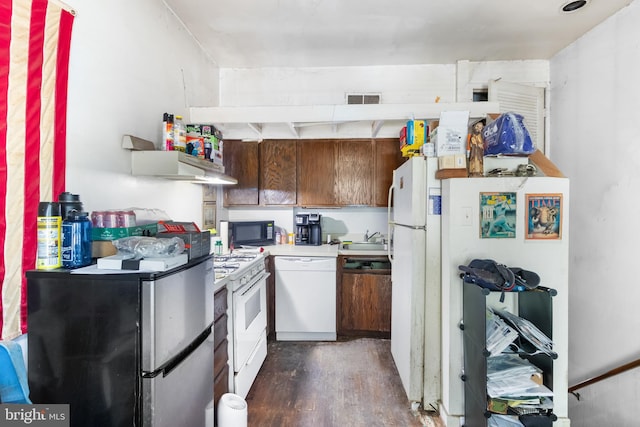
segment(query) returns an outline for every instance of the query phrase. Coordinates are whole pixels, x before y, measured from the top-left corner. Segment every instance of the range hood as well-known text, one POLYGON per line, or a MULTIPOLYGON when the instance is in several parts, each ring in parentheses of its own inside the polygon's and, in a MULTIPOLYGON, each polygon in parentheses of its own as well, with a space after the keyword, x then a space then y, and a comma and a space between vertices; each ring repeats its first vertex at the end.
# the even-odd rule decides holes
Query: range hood
POLYGON ((180 151, 159 151, 153 149, 153 143, 126 134, 123 139, 123 148, 132 149, 132 174, 138 176, 151 176, 173 180, 204 184, 216 184, 227 185, 238 184, 236 179, 224 174, 224 166, 192 156, 180 151))

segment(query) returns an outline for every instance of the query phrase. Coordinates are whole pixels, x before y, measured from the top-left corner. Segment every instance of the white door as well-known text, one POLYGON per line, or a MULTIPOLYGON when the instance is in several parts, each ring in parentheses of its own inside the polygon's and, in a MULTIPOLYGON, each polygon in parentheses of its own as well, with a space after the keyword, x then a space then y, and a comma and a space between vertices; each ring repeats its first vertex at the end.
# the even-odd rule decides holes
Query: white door
POLYGON ((392 303, 391 326, 391 351, 408 399, 412 401, 422 401, 424 350, 424 309, 425 287, 425 231, 397 225, 394 228, 394 251, 392 271, 392 303))
POLYGON ((417 226, 424 226, 426 223, 425 202, 426 198, 425 190, 426 182, 426 160, 422 157, 414 157, 409 159, 394 172, 393 203, 393 222, 399 224, 417 226))

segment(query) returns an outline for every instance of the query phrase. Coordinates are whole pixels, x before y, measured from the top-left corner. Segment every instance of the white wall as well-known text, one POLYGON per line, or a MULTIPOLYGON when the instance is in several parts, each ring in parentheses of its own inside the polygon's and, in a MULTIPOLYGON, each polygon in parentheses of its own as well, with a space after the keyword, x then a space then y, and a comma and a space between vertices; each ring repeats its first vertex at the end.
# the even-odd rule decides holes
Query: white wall
POLYGON ((387 236, 387 229, 388 217, 386 208, 347 207, 334 209, 318 208, 238 208, 228 209, 228 217, 229 221, 258 220, 274 220, 276 227, 282 228, 288 233, 295 232, 294 219, 295 214, 311 212, 322 214, 321 223, 324 242, 328 234, 334 239, 359 241, 363 239, 365 232, 371 234, 378 232, 387 236))
POLYGON ((221 105, 228 106, 261 105, 309 105, 346 104, 346 93, 381 93, 381 103, 429 103, 440 97, 442 102, 455 102, 455 64, 442 65, 388 66, 353 67, 297 68, 221 69, 221 105))
MULTIPOLYGON (((638 252, 640 202, 637 195, 640 184, 640 146, 637 140, 640 130, 640 28, 640 0, 634 0, 631 4, 555 56, 551 61, 551 92, 552 140, 550 157, 571 180, 572 206, 570 219, 573 231, 570 238, 570 278, 569 343, 570 349, 569 384, 573 385, 640 357, 638 334, 640 327, 640 288, 634 275, 638 252)), ((580 402, 570 396, 570 416, 577 426, 625 426, 638 425, 635 411, 640 395, 639 369, 619 377, 579 391, 584 396, 580 402)))
POLYGON ((496 79, 512 82, 547 87, 549 80, 549 62, 543 60, 503 61, 481 62, 460 61, 456 64, 440 64, 356 67, 292 68, 220 69, 220 106, 300 105, 345 104, 347 93, 381 93, 381 103, 394 104, 429 103, 439 101, 444 103, 453 102, 466 102, 471 100, 473 89, 487 88, 489 80, 496 79))
POLYGON ((70 55, 68 101, 66 190, 80 195, 86 211, 116 208, 135 207, 164 209, 174 220, 202 222, 202 190, 200 186, 188 183, 178 183, 160 179, 133 177, 130 173, 131 163, 129 151, 121 148, 122 134, 131 134, 160 143, 162 114, 168 112, 186 115, 188 106, 217 105, 219 73, 211 60, 206 57, 164 3, 153 0, 126 1, 120 0, 90 2, 78 0, 68 0, 67 4, 76 9, 70 55))

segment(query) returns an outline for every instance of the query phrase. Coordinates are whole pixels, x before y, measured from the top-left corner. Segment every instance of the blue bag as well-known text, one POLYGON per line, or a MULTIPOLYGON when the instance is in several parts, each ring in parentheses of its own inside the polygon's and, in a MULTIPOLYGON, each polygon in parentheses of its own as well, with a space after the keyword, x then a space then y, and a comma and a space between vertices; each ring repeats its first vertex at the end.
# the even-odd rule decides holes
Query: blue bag
POLYGON ((524 123, 524 117, 516 113, 509 112, 501 115, 493 122, 484 127, 482 131, 484 146, 484 155, 488 156, 493 155, 529 155, 536 151, 535 146, 527 129, 524 123))
POLYGON ((26 369, 20 345, 11 341, 0 341, 0 402, 5 403, 10 403, 31 404, 29 397, 29 392, 26 369))

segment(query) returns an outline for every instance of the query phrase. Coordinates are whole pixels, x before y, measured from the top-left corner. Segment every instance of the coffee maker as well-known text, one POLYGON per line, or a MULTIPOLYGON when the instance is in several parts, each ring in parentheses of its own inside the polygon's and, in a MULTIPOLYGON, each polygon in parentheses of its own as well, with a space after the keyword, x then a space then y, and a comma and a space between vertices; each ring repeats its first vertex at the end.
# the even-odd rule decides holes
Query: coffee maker
POLYGON ((296 232, 295 245, 322 245, 321 215, 317 213, 306 213, 302 214, 296 214, 295 223, 296 221, 296 232))

